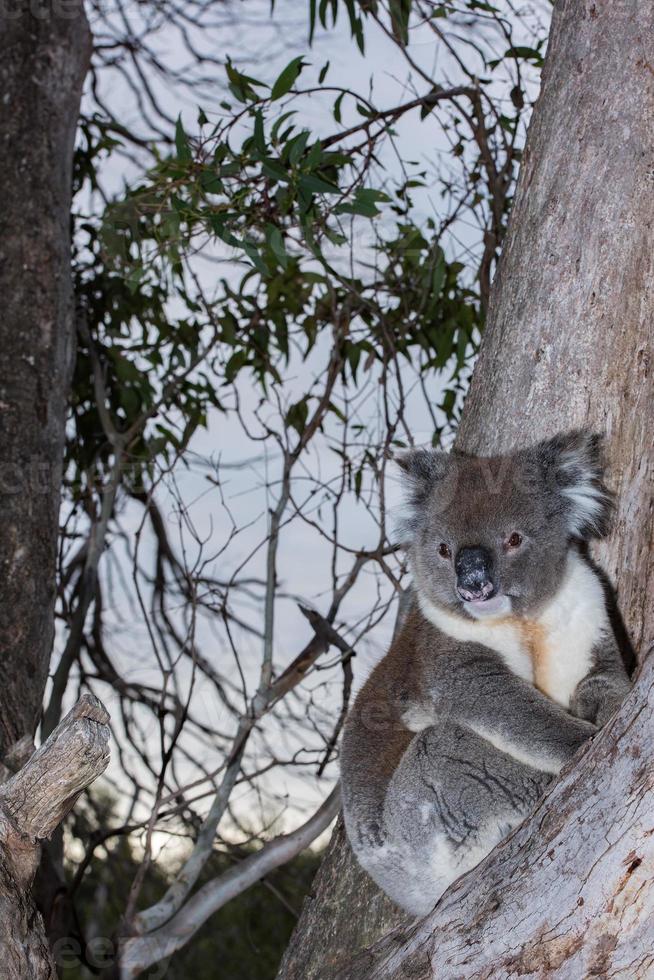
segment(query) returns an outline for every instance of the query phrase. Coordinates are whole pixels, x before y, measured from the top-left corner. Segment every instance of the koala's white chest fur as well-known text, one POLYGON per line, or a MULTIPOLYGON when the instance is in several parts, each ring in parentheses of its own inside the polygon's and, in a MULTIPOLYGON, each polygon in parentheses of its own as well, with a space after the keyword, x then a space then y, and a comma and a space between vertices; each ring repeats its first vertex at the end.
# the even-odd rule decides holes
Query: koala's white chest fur
POLYGON ((419 597, 423 614, 442 631, 461 641, 479 643, 497 652, 512 671, 537 687, 545 694, 567 708, 578 684, 590 671, 593 648, 609 628, 603 589, 598 577, 578 554, 571 552, 565 577, 558 592, 536 618, 529 620, 510 615, 495 619, 469 620, 419 597))

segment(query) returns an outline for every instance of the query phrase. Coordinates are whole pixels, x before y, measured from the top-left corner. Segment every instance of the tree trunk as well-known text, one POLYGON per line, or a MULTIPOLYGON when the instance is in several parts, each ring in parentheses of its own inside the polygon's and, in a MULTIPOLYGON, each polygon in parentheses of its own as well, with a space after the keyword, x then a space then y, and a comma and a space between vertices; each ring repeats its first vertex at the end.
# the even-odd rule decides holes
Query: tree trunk
POLYGON ((30 886, 39 860, 40 843, 49 837, 74 804, 79 795, 106 767, 109 757, 107 745, 109 737, 108 715, 98 700, 85 694, 75 707, 21 769, 0 788, 0 944, 3 980, 56 980, 56 969, 41 917, 36 910, 30 895, 30 886))
POLYGON ((74 352, 73 302, 70 269, 70 219, 73 148, 82 84, 90 56, 90 33, 81 4, 68 0, 62 4, 7 3, 0 6, 0 201, 0 292, 3 308, 0 324, 0 493, 2 512, 0 527, 0 635, 2 639, 2 685, 0 689, 0 758, 23 734, 33 735, 41 707, 52 645, 56 554, 65 416, 74 352))
MULTIPOLYGON (((624 620, 642 660, 654 641, 654 519, 652 498, 654 399, 651 327, 654 293, 654 8, 637 0, 557 0, 541 94, 531 124, 509 233, 491 297, 487 330, 457 438, 458 447, 471 452, 503 451, 581 424, 606 432, 611 482, 619 496, 613 534, 595 552, 613 585, 624 620)), ((649 661, 616 721, 589 745, 545 797, 534 815, 467 877, 454 884, 429 916, 412 928, 401 927, 353 963, 353 953, 403 920, 389 910, 336 834, 278 975, 285 980, 328 980, 340 973, 349 980, 360 978, 562 977, 608 975, 629 978, 654 975, 650 941, 654 891, 647 868, 652 866, 654 667, 649 661)))

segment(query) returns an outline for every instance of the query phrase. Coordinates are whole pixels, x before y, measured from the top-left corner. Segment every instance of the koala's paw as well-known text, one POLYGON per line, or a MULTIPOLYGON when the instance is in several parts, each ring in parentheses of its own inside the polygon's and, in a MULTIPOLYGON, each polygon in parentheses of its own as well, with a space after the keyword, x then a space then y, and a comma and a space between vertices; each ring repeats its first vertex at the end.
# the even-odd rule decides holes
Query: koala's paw
POLYGON ((613 697, 608 697, 598 705, 596 717, 596 723, 598 728, 602 728, 616 713, 619 709, 624 699, 622 696, 615 696, 613 697))
POLYGON ((573 699, 570 707, 573 714, 580 718, 593 722, 598 728, 602 728, 618 710, 623 702, 630 688, 630 684, 626 678, 619 677, 615 679, 603 677, 601 681, 589 684, 582 688, 573 699))

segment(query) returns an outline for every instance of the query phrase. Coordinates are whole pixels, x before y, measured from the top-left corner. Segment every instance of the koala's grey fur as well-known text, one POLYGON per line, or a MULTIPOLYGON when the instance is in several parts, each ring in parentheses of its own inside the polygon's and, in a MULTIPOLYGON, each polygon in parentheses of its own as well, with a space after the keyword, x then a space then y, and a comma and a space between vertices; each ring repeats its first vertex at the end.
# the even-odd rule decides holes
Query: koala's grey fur
POLYGON ((528 813, 554 774, 618 707, 630 686, 609 620, 602 583, 583 554, 583 541, 605 531, 611 499, 603 484, 598 438, 576 431, 508 456, 485 459, 426 450, 411 450, 399 460, 410 488, 409 512, 403 527, 413 575, 414 597, 397 637, 356 698, 345 727, 341 759, 343 804, 348 838, 361 864, 396 903, 413 914, 426 914, 452 881, 475 865, 528 813), (471 602, 461 597, 460 556, 483 554, 488 581, 471 602))

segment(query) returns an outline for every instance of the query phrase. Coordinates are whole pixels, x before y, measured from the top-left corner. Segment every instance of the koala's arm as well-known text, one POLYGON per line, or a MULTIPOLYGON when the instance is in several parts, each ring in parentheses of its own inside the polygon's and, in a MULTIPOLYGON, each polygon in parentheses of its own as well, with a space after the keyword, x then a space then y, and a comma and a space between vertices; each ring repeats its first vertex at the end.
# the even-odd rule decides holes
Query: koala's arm
POLYGON ((604 636, 593 652, 593 670, 579 682, 571 701, 570 710, 577 717, 594 723, 599 727, 603 726, 623 702, 631 686, 615 638, 612 633, 604 636))
POLYGON ((441 708, 439 713, 442 720, 445 711, 459 722, 466 725, 508 754, 542 771, 557 773, 582 744, 598 730, 594 723, 571 714, 507 668, 497 657, 480 648, 478 653, 468 648, 469 652, 439 685, 441 708))

